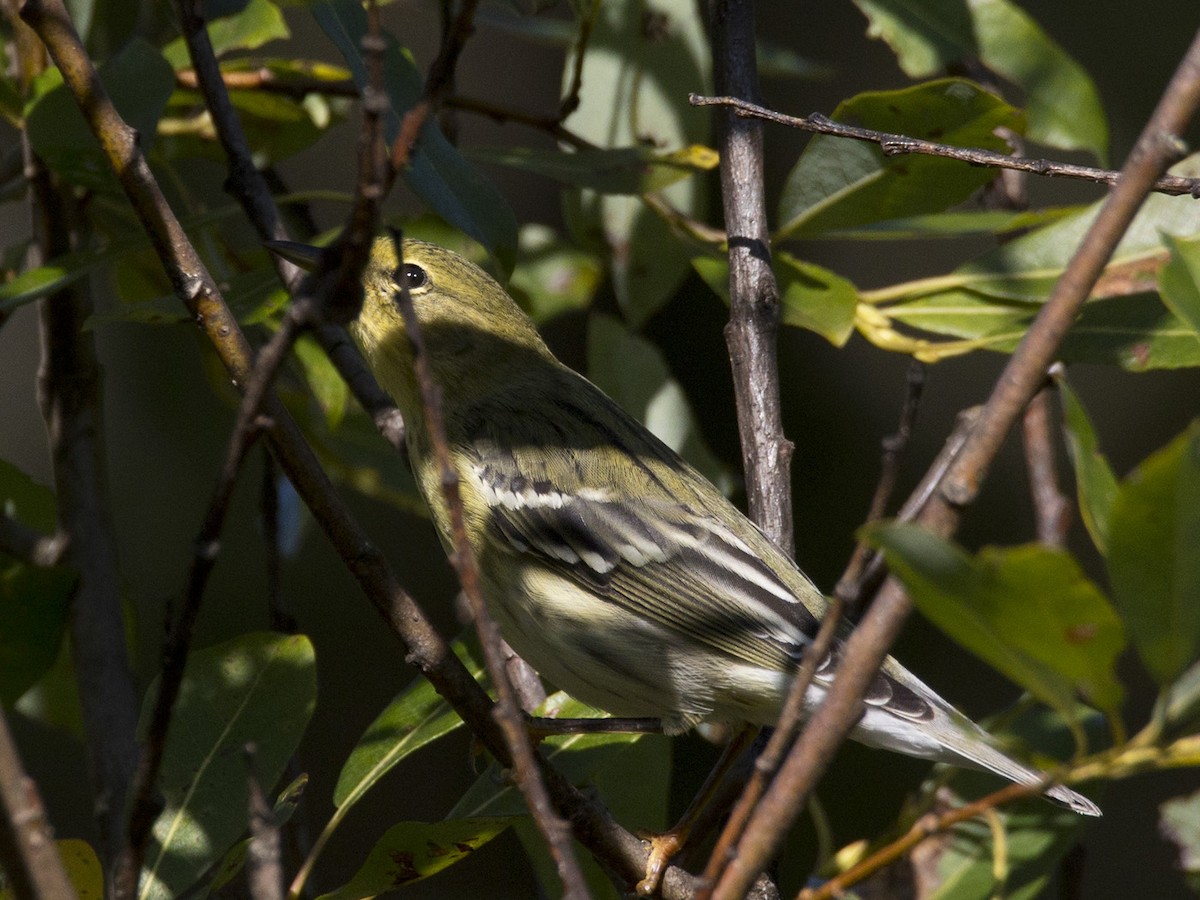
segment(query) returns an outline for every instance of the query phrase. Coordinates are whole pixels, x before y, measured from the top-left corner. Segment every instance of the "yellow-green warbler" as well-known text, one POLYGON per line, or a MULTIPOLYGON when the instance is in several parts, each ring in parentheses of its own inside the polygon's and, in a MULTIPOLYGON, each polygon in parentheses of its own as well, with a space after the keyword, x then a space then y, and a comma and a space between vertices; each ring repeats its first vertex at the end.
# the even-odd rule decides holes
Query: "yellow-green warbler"
MULTIPOLYGON (((408 286, 423 333, 432 375, 443 391, 445 428, 460 482, 466 530, 478 560, 489 608, 513 648, 559 688, 614 715, 660 718, 666 733, 678 733, 706 720, 774 724, 802 655, 814 635, 827 601, 805 575, 707 480, 586 379, 559 362, 508 293, 481 269, 451 251, 421 241, 403 240, 401 263, 391 238, 379 238, 364 276, 365 294, 361 315, 349 328, 376 376, 404 414, 411 462, 444 544, 449 542, 449 519, 415 381, 412 353, 396 300, 399 284, 408 286)), ((866 744, 936 761, 988 770, 1019 783, 1037 784, 1045 776, 993 747, 988 735, 890 657, 872 685, 853 737, 866 744)), ((1097 805, 1064 785, 1054 785, 1045 793, 1081 814, 1100 815, 1097 805)), ((809 708, 819 701, 835 672, 828 660, 818 672, 807 697, 809 708)))

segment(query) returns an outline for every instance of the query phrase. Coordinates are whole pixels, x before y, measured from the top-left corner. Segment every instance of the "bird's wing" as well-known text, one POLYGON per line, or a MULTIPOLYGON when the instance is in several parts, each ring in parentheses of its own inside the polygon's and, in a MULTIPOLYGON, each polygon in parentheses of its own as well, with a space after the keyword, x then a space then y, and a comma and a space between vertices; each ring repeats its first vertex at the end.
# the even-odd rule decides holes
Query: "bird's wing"
MULTIPOLYGON (((742 662, 777 671, 794 671, 816 631, 823 602, 820 594, 792 563, 747 522, 749 533, 742 537, 724 522, 731 509, 725 499, 677 456, 612 406, 609 410, 619 421, 592 422, 596 435, 579 434, 581 424, 587 429, 587 410, 565 407, 548 414, 559 422, 572 421, 575 443, 569 450, 539 445, 536 455, 523 450, 518 442, 475 435, 481 443, 472 474, 489 509, 490 525, 513 553, 531 556, 605 600, 742 662), (639 483, 643 490, 630 497, 629 482, 639 483), (563 482, 582 485, 572 490, 563 489, 563 482), (804 592, 812 610, 797 596, 804 592)), ((896 678, 881 672, 870 688, 865 702, 910 720, 924 720, 934 713, 925 699, 896 678)), ((838 647, 817 672, 818 684, 831 681, 840 652, 838 647)), ((534 434, 555 433, 528 420, 536 411, 524 409, 525 422, 534 434)))

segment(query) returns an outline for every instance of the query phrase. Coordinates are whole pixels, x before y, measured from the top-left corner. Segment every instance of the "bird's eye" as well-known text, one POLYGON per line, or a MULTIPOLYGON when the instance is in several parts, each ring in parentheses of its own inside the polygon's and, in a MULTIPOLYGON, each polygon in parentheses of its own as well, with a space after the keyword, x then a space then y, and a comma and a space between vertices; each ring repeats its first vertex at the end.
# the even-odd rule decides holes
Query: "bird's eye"
POLYGON ((410 290, 419 288, 427 284, 429 279, 425 269, 418 265, 411 263, 405 263, 398 272, 398 280, 410 290))

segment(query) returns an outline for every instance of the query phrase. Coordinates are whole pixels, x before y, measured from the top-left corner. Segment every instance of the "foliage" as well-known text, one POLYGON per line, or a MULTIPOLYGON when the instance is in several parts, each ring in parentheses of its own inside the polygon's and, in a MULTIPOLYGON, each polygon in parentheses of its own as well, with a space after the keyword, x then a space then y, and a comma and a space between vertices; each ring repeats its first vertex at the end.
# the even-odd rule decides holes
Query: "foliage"
MULTIPOLYGON (((530 313, 584 363, 590 377, 731 495, 738 482, 712 441, 714 410, 674 368, 684 361, 723 374, 726 363, 694 354, 688 319, 721 316, 729 297, 728 249, 719 225, 713 119, 686 96, 714 90, 710 43, 694 4, 680 0, 485 5, 470 43, 506 60, 550 46, 562 73, 556 114, 537 114, 498 77, 485 95, 454 95, 422 128, 401 176, 406 206, 387 212, 410 235, 446 243, 491 267, 530 313), (479 117, 507 122, 482 144, 458 126, 479 117), (551 198, 535 221, 514 183, 551 198)), ((1033 698, 1001 718, 999 730, 1073 777, 1103 781, 1200 762, 1200 426, 1192 424, 1121 477, 1100 449, 1109 436, 1063 373, 1056 374, 1077 505, 1090 547, 962 546, 898 521, 863 529, 926 618, 1033 698), (1131 700, 1148 680, 1158 693, 1151 710, 1131 700), (1117 666, 1127 645, 1138 665, 1117 666)), ((978 197, 996 182, 995 170, 837 137, 813 136, 769 192, 785 347, 817 334, 829 353, 900 354, 926 362, 1001 359, 1027 332, 1102 204, 985 209, 978 197), (935 261, 918 274, 866 288, 842 247, 864 257, 904 241, 935 261)), ((309 636, 262 633, 254 580, 239 575, 238 623, 211 626, 218 639, 191 653, 159 783, 164 801, 142 873, 142 898, 205 896, 239 874, 246 856, 246 743, 254 744, 258 777, 275 790, 313 715, 328 721, 346 700, 317 691, 316 658, 326 659, 321 620, 300 621, 309 636)), ((859 127, 1003 153, 1030 141, 1047 155, 1076 150, 1105 161, 1110 124, 1092 77, 1031 15, 1007 0, 852 0, 912 84, 887 84, 840 100, 831 118, 859 127)), ((494 767, 439 794, 436 812, 409 810, 397 780, 419 786, 433 746, 446 748, 463 722, 426 679, 416 678, 379 712, 354 745, 340 744, 341 775, 324 772, 325 797, 281 789, 277 820, 300 808, 321 834, 291 875, 305 891, 332 839, 360 818, 358 839, 340 841, 347 881, 320 886, 322 896, 353 900, 404 887, 475 856, 512 826, 547 894, 557 890, 554 871, 517 795, 494 767), (361 811, 389 791, 386 821, 361 811)), ((358 92, 368 84, 367 14, 356 0, 207 3, 210 36, 255 164, 270 176, 294 237, 317 240, 315 221, 336 222, 354 187, 350 162, 290 184, 284 173, 359 120, 358 92), (290 36, 299 21, 324 36, 301 54, 290 36)), ((23 138, 72 214, 70 249, 26 266, 24 238, 7 238, 0 275, 0 323, 69 289, 95 295, 86 332, 102 342, 141 327, 169 348, 184 344, 189 321, 57 68, 32 66, 0 76, 3 127, 23 138)), ((138 136, 174 210, 220 283, 242 326, 259 342, 281 326, 288 302, 243 212, 220 193, 227 163, 176 23, 148 10, 133 24, 112 5, 77 0, 69 5, 105 88, 138 136)), ((1061 349, 1062 361, 1102 366, 1114 375, 1200 368, 1200 221, 1194 197, 1154 195, 1143 206, 1061 349)), ((67 564, 48 567, 0 554, 0 705, 78 748, 78 692, 65 639, 80 574, 67 564)), ((424 515, 409 472, 380 439, 317 344, 304 338, 277 387, 333 478, 374 512, 388 554, 408 552, 392 535, 400 511, 424 515)), ((1031 801, 956 830, 924 877, 926 897, 1036 896, 1086 827, 1077 817, 1031 801)), ((579 735, 548 740, 543 755, 576 784, 592 786, 629 828, 664 824, 673 772, 670 742, 627 735, 579 735)), ((408 20, 418 12, 387 6, 384 131, 390 144, 424 88, 408 20)), ((185 427, 164 415, 147 433, 200 428, 218 444, 227 430, 229 386, 205 352, 173 358, 171 374, 215 414, 185 427)), ((162 600, 183 577, 180 562, 171 587, 145 585, 161 575, 130 576, 129 641, 146 683, 157 664, 162 600)), ((56 530, 56 495, 0 458, 0 494, 5 520, 46 535, 56 530)), ((1194 886, 1200 869, 1196 794, 1163 802, 1159 818, 1194 886)), ((305 579, 318 538, 301 538, 308 519, 279 490, 282 572, 293 583, 305 579)), ((762 67, 801 91, 807 78, 836 78, 842 61, 818 65, 772 39, 758 47, 762 67)), ((947 796, 978 797, 991 786, 982 776, 950 774, 925 786, 894 818, 903 825, 947 796)), ((98 894, 100 864, 87 842, 61 842, 80 894, 98 894)), ((113 517, 118 531, 148 540, 136 502, 122 498, 113 517)), ((341 583, 319 599, 339 636, 341 604, 359 603, 341 583)), ((14 174, 0 198, 9 208, 32 198, 35 185, 14 174)), ((556 693, 542 712, 560 716, 600 715, 556 693)), ((217 466, 181 450, 183 439, 163 441, 180 470, 217 466)), ((440 568, 418 558, 407 570, 446 591, 440 568)), ((163 545, 146 552, 158 564, 184 559, 187 550, 163 545)), ((481 680, 477 651, 460 640, 454 651, 481 680)), ((355 660, 360 633, 327 651, 355 660)), ((7 21, 3 37, 22 61, 16 20, 7 21)), ((1200 155, 1177 164, 1176 174, 1200 175, 1200 155)), ((588 880, 599 896, 612 887, 597 867, 588 880)), ((807 832, 787 852, 807 861, 807 832)))

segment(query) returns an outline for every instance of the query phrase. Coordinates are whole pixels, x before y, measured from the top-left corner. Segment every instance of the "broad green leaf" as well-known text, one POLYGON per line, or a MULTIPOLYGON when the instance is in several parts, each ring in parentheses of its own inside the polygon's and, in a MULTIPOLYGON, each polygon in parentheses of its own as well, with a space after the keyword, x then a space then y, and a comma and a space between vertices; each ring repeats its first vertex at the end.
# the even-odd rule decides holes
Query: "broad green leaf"
MULTIPOLYGON (((787 178, 779 206, 777 239, 858 227, 873 222, 942 211, 960 202, 994 178, 994 172, 958 161, 923 155, 887 155, 875 144, 816 134, 787 178)), ((946 79, 899 90, 863 93, 838 105, 833 119, 877 130, 966 147, 978 147, 1004 153, 1007 147, 995 130, 1002 128, 1022 132, 1024 123, 1018 110, 965 79, 946 79)))
MULTIPOLYGON (((835 346, 844 346, 853 330, 859 293, 851 282, 822 267, 800 259, 784 251, 776 251, 772 257, 780 294, 780 317, 784 325, 806 328, 819 334, 835 346)), ((692 260, 693 267, 709 287, 729 305, 729 271, 727 258, 702 255, 692 260)))
POLYGON ((1160 832, 1179 848, 1179 867, 1193 892, 1200 891, 1200 791, 1188 795, 1180 796, 1160 804, 1160 832))
MULTIPOLYGON (((208 895, 211 896, 233 880, 243 870, 252 838, 245 838, 229 849, 212 871, 212 876, 207 885, 208 895)), ((308 782, 308 776, 302 773, 276 799, 272 817, 274 826, 281 827, 288 822, 298 806, 308 782)))
MULTIPOLYGON (((110 168, 74 100, 63 84, 57 69, 49 69, 43 79, 43 84, 26 109, 27 129, 32 148, 50 168, 69 180, 87 187, 111 189, 115 184, 110 168)), ((138 37, 125 45, 119 53, 99 68, 100 78, 117 109, 128 125, 137 130, 143 151, 148 152, 153 144, 159 119, 173 89, 175 75, 158 50, 138 37)))
POLYGON ((401 822, 389 828, 372 849, 363 865, 349 882, 336 890, 321 896, 317 900, 364 900, 427 878, 458 862, 502 832, 509 824, 508 818, 475 818, 449 820, 431 823, 417 822, 401 822))
POLYGON ((1147 670, 1162 687, 1170 684, 1200 657, 1200 425, 1194 425, 1166 446, 1143 461, 1121 484, 1110 513, 1108 569, 1115 602, 1129 628, 1130 634, 1147 670))
POLYGON ((1096 89, 1088 74, 1019 7, 1005 0, 853 0, 870 21, 869 34, 887 42, 897 56, 900 65, 911 78, 925 78, 938 75, 959 63, 980 60, 987 68, 1020 87, 1026 98, 1030 139, 1061 148, 1089 150, 1102 160, 1106 159, 1108 138, 1106 118, 1096 89))
POLYGON ((549 227, 529 223, 521 228, 517 266, 507 286, 510 293, 537 323, 543 323, 562 313, 587 308, 602 280, 601 266, 595 256, 574 247, 561 239, 549 227))
MULTIPOLYGON (((154 825, 143 868, 139 897, 143 900, 167 900, 178 896, 234 843, 246 828, 247 770, 242 750, 250 741, 256 745, 255 768, 264 785, 274 785, 297 746, 317 699, 315 664, 311 643, 303 635, 250 634, 191 654, 169 732, 159 784, 166 806, 154 825)), ((157 693, 157 683, 151 688, 143 714, 143 727, 157 693)))
POLYGON ((20 307, 64 288, 87 276, 113 258, 113 247, 101 249, 91 249, 72 252, 57 257, 44 265, 27 270, 8 282, 0 285, 0 315, 5 315, 20 307))
POLYGON ((1165 235, 1164 239, 1170 251, 1170 260, 1163 269, 1160 278, 1160 294, 1165 304, 1180 320, 1187 323, 1195 333, 1197 341, 1200 341, 1200 239, 1195 238, 1184 240, 1165 235))
POLYGON ((647 147, 622 147, 611 149, 585 149, 568 152, 516 146, 505 148, 478 148, 467 153, 474 161, 500 165, 540 175, 566 184, 593 190, 601 194, 636 195, 655 192, 692 175, 715 168, 718 162, 717 152, 705 147, 695 146, 672 152, 659 152, 647 147))
POLYGON ((901 579, 921 612, 947 634, 1065 716, 1071 716, 1076 691, 1107 713, 1116 714, 1124 694, 1113 669, 1124 644, 1123 627, 1101 592, 1084 575, 1070 554, 1038 545, 1009 548, 986 548, 974 557, 916 525, 887 523, 867 529, 866 537, 882 549, 892 572, 901 579))
MULTIPOLYGON (((215 55, 219 56, 232 50, 253 50, 275 39, 286 39, 290 34, 281 10, 269 0, 249 0, 242 9, 231 15, 209 19, 207 30, 215 55)), ((185 40, 181 37, 170 43, 163 49, 163 56, 175 70, 190 67, 191 63, 185 40)))
MULTIPOLYGON (((96 852, 90 844, 80 839, 63 839, 56 842, 58 851, 68 878, 79 900, 104 900, 105 876, 103 867, 96 852)), ((0 890, 0 895, 7 893, 0 890)))
POLYGON ((820 266, 807 262, 781 251, 774 255, 775 270, 778 274, 781 306, 781 321, 785 324, 809 329, 819 334, 836 347, 844 346, 853 330, 859 293, 851 282, 820 266))
POLYGON ((661 440, 689 461, 724 492, 729 493, 733 486, 732 478, 711 452, 704 441, 694 414, 682 389, 672 376, 659 350, 646 339, 627 330, 614 318, 599 314, 590 316, 587 344, 589 378, 625 409, 644 424, 661 440))
MULTIPOLYGON (((677 148, 708 144, 709 112, 687 104, 688 92, 705 90, 710 83, 710 51, 702 20, 692 0, 655 0, 651 6, 639 0, 611 0, 600 5, 583 64, 580 104, 563 125, 602 148, 635 147, 677 148)), ((583 189, 565 193, 566 217, 577 245, 601 250, 612 263, 612 283, 621 311, 630 324, 640 328, 676 291, 688 272, 690 255, 677 235, 638 198, 599 194, 583 189)), ((661 195, 682 214, 704 221, 707 186, 702 179, 688 178, 664 188, 661 195)), ((568 58, 563 77, 564 91, 571 80, 573 58, 568 58)))
POLYGON ((27 527, 45 534, 52 534, 57 525, 56 501, 53 490, 35 481, 15 466, 0 458, 0 510, 5 516, 14 518, 27 527))
MULTIPOLYGON (((447 140, 435 121, 431 119, 422 128, 407 167, 400 174, 408 185, 432 210, 488 248, 507 273, 514 265, 517 240, 517 224, 511 209, 495 186, 470 165, 447 140)), ((356 0, 320 0, 311 5, 312 14, 343 55, 360 89, 368 84, 366 64, 362 55, 361 40, 368 33, 366 13, 356 0)), ((386 49, 383 55, 384 83, 390 103, 386 121, 387 141, 391 143, 398 132, 403 115, 419 100, 421 88, 421 79, 409 54, 385 33, 386 49)))
POLYGON ((805 57, 789 47, 769 40, 758 39, 756 50, 756 56, 759 76, 763 78, 791 78, 807 81, 822 81, 831 78, 834 72, 832 67, 805 57))
POLYGON ((1064 377, 1056 377, 1063 410, 1063 424, 1076 475, 1078 503, 1083 521, 1097 548, 1103 555, 1107 552, 1110 511, 1118 489, 1116 475, 1100 450, 1098 440, 1086 411, 1064 377))
MULTIPOLYGON (((396 697, 365 731, 344 765, 334 791, 333 800, 340 813, 352 806, 384 775, 403 759, 440 737, 463 725, 462 720, 426 679, 418 678, 396 697)), ((477 680, 484 676, 484 665, 461 638, 452 644, 452 649, 477 680)))

